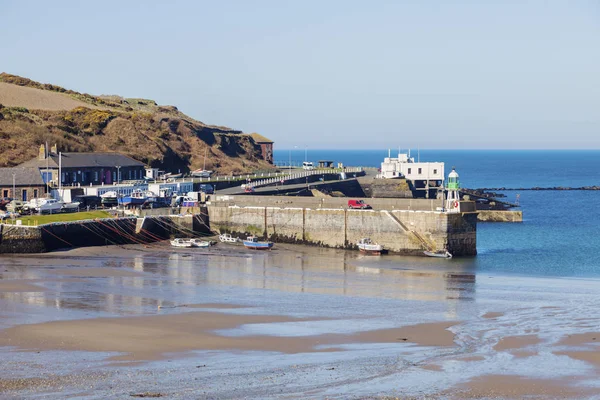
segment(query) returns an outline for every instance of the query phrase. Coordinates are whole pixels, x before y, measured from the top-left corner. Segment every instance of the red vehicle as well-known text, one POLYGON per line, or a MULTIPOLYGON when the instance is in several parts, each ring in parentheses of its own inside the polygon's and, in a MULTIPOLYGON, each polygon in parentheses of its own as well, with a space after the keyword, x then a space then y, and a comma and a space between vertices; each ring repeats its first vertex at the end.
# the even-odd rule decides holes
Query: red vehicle
POLYGON ((255 191, 253 187, 249 186, 247 186, 246 188, 245 186, 244 192, 247 193, 254 193, 255 191))
POLYGON ((371 209, 372 207, 368 204, 363 201, 364 200, 360 200, 350 199, 352 200, 348 200, 348 208, 353 209, 371 209))

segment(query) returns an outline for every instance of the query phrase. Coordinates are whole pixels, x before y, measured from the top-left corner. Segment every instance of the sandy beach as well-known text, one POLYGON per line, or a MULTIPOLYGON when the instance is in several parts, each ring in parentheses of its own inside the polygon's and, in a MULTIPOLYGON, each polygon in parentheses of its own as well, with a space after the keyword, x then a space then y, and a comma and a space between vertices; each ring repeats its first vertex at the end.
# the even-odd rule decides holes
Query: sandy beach
POLYGON ((600 337, 600 315, 595 281, 479 275, 465 262, 391 256, 366 258, 355 252, 285 245, 267 253, 250 252, 238 246, 219 245, 207 250, 174 250, 163 243, 146 248, 135 246, 76 249, 58 253, 0 258, 0 350, 4 361, 0 369, 0 396, 12 398, 39 395, 49 398, 129 398, 133 396, 161 396, 167 398, 513 398, 595 398, 600 396, 598 341, 600 337))

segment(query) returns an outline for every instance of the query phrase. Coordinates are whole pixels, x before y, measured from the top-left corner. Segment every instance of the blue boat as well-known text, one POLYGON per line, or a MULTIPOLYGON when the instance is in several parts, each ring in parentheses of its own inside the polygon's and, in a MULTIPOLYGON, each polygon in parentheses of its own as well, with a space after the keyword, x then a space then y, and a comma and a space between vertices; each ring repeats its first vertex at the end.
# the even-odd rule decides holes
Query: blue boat
POLYGON ((249 236, 246 240, 243 241, 244 246, 249 249, 258 250, 270 250, 273 246, 273 242, 259 242, 257 237, 253 236, 249 236))
POLYGON ((118 198, 118 204, 124 206, 131 206, 142 205, 148 201, 148 195, 144 192, 136 188, 130 195, 124 196, 118 198))

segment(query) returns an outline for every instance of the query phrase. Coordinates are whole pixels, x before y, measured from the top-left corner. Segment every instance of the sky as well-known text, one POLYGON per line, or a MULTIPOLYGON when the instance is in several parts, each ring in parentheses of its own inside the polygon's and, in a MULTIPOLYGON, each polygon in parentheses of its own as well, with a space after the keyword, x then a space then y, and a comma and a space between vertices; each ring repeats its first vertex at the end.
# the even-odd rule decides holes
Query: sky
POLYGON ((550 1, 442 1, 423 0, 405 1, 226 1, 26 1, 0 0, 0 70, 83 92, 149 98, 170 105, 203 122, 262 134, 275 142, 276 148, 352 149, 403 148, 467 149, 600 148, 600 0, 550 1))

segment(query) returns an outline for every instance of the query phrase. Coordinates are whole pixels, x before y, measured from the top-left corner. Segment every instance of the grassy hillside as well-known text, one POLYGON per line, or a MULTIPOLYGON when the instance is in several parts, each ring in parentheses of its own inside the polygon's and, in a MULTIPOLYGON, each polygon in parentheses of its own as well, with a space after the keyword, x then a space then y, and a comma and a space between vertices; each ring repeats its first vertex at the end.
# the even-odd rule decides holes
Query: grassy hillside
POLYGON ((270 164, 261 160, 260 149, 247 134, 226 127, 207 125, 183 114, 175 106, 161 106, 148 99, 129 99, 116 96, 96 96, 80 93, 49 84, 43 84, 24 78, 0 72, 0 148, 0 166, 12 166, 37 156, 38 146, 43 143, 57 144, 60 151, 119 151, 151 166, 173 171, 186 171, 203 167, 206 152, 206 168, 226 173, 269 168, 270 164))

